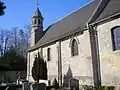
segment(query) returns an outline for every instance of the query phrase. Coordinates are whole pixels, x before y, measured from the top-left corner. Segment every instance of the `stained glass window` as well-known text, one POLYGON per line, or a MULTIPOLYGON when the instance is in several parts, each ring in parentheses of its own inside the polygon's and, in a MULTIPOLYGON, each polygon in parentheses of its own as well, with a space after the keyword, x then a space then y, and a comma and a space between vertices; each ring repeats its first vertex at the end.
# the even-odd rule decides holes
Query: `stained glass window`
POLYGON ((112 40, 113 46, 113 50, 120 50, 120 27, 116 27, 112 29, 112 40))
POLYGON ((51 54, 50 49, 49 47, 47 50, 47 61, 50 61, 51 58, 49 57, 51 57, 50 52, 51 54))
POLYGON ((74 39, 73 38, 71 49, 71 55, 73 56, 78 55, 78 44, 76 40, 74 39))

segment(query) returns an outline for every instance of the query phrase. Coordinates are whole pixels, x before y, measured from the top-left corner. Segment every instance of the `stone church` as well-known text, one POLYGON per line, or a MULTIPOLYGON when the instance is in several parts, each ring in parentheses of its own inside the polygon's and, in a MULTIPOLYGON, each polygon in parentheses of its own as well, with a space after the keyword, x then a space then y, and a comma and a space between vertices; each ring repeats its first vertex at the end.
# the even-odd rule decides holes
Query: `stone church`
POLYGON ((31 42, 30 47, 28 51, 27 70, 27 80, 31 82, 33 82, 34 81, 31 74, 31 70, 33 65, 35 55, 39 52, 42 58, 47 62, 48 76, 48 80, 53 81, 55 77, 61 86, 65 83, 69 81, 70 80, 64 80, 68 78, 66 77, 74 78, 78 80, 80 85, 91 85, 95 84, 96 85, 100 84, 105 85, 112 85, 119 86, 120 84, 120 0, 93 0, 93 1, 74 12, 55 23, 51 25, 45 30, 43 30, 43 18, 42 14, 39 9, 40 8, 36 8, 36 10, 32 18, 31 38, 31 42))

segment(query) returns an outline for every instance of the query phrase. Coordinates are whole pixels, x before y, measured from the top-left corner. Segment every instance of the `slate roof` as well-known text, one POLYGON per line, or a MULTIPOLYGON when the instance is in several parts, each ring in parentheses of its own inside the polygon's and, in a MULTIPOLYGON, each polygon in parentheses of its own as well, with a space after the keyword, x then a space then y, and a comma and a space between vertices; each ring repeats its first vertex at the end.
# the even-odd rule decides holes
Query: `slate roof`
POLYGON ((62 37, 70 34, 79 30, 84 30, 84 28, 86 24, 86 23, 89 19, 96 8, 99 2, 99 0, 94 0, 96 1, 92 2, 85 6, 79 9, 66 17, 59 21, 53 24, 47 31, 43 36, 38 42, 35 46, 34 46, 29 49, 33 49, 38 47, 42 45, 47 43, 48 42, 55 40, 56 40, 62 37))
POLYGON ((116 14, 120 13, 120 0, 110 0, 108 4, 107 5, 104 10, 97 19, 96 22, 108 17, 116 14))
POLYGON ((42 17, 42 15, 38 7, 37 7, 33 16, 33 18, 36 17, 42 17))
MULTIPOLYGON (((45 44, 59 39, 63 37, 64 36, 70 35, 71 34, 77 31, 84 30, 84 29, 86 25, 86 24, 92 16, 92 15, 99 4, 100 2, 100 0, 96 0, 83 7, 74 12, 61 20, 55 23, 48 28, 46 32, 43 36, 38 42, 35 46, 32 47, 28 50, 32 50, 41 46, 45 44)), ((112 15, 116 13, 119 13, 120 11, 120 6, 119 8, 120 2, 120 0, 110 0, 109 2, 103 11, 100 15, 96 20, 97 21, 101 20, 102 19, 112 15)))

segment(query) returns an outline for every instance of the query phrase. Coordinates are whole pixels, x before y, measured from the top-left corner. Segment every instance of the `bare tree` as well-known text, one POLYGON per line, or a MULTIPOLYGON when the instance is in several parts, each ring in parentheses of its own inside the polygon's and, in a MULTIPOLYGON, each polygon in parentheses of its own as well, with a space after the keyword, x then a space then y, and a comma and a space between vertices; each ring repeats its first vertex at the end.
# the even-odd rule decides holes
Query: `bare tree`
POLYGON ((8 39, 10 35, 9 34, 9 30, 6 30, 0 29, 0 55, 3 55, 5 53, 7 49, 8 39))
POLYGON ((30 26, 27 26, 23 29, 21 29, 17 27, 15 27, 10 30, 8 30, 0 29, 0 56, 2 56, 5 52, 11 48, 13 48, 17 51, 16 52, 25 57, 26 57, 27 53, 27 50, 29 46, 30 34, 30 26))

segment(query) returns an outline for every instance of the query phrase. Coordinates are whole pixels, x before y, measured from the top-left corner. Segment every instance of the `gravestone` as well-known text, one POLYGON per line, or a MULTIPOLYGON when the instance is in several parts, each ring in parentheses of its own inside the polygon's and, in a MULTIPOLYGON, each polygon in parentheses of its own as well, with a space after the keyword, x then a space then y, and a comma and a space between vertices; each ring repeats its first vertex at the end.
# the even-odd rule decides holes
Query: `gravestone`
POLYGON ((44 83, 35 83, 31 85, 31 89, 29 90, 46 90, 46 84, 44 83))
POLYGON ((22 90, 30 90, 29 85, 29 83, 28 82, 24 82, 23 84, 22 82, 22 90))
POLYGON ((70 90, 79 90, 79 80, 72 78, 70 78, 69 81, 69 86, 70 90))
POLYGON ((47 87, 48 85, 48 80, 39 80, 39 83, 45 83, 47 87))

